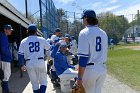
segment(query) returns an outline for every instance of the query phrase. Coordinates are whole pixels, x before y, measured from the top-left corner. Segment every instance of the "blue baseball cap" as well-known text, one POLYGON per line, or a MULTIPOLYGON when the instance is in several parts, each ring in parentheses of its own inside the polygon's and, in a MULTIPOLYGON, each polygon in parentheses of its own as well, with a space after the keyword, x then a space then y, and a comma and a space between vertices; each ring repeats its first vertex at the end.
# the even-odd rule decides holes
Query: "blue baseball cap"
POLYGON ((4 29, 8 29, 12 31, 13 31, 12 26, 7 24, 8 25, 4 25, 4 29))
POLYGON ((68 46, 66 45, 60 45, 60 47, 65 48, 68 46))
POLYGON ((51 37, 53 34, 54 33, 50 33, 49 36, 50 39, 51 37))
POLYGON ((61 32, 60 28, 56 28, 55 31, 56 32, 61 32))
POLYGON ((82 18, 80 19, 87 18, 96 18, 96 14, 94 10, 84 10, 82 16, 82 18))
POLYGON ((69 34, 65 34, 65 38, 70 38, 70 35, 69 34))
POLYGON ((28 27, 28 31, 37 31, 37 29, 36 24, 30 24, 28 27))
POLYGON ((71 39, 75 39, 75 37, 73 36, 71 36, 71 39))

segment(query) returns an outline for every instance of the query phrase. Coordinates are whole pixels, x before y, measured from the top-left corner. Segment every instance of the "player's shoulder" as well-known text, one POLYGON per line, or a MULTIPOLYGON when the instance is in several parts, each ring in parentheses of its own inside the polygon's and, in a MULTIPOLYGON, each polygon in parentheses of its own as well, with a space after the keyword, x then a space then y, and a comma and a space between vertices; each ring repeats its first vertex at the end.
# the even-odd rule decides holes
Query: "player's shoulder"
POLYGON ((48 41, 43 37, 38 37, 40 36, 36 37, 41 41, 48 41))
POLYGON ((56 37, 56 35, 52 35, 51 38, 51 39, 56 37))
POLYGON ((85 28, 81 30, 80 33, 81 34, 87 34, 88 30, 89 29, 85 28))
POLYGON ((101 32, 105 35, 107 35, 105 31, 103 29, 99 28, 101 32))
POLYGON ((21 42, 21 44, 25 43, 28 39, 28 37, 24 38, 21 42))

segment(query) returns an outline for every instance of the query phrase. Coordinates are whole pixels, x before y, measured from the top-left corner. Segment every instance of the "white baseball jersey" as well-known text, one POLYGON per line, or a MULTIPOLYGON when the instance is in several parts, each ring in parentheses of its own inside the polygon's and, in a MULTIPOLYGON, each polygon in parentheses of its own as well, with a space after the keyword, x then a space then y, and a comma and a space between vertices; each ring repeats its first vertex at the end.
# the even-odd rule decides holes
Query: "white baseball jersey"
POLYGON ((48 37, 47 41, 50 45, 52 42, 53 41, 49 38, 48 37))
POLYGON ((67 45, 65 41, 63 40, 59 40, 59 43, 62 45, 67 45))
POLYGON ((87 26, 86 28, 81 31, 79 35, 78 50, 78 55, 81 56, 85 57, 89 57, 89 59, 88 63, 102 63, 106 62, 107 58, 108 41, 108 38, 105 32, 97 26, 87 26))
POLYGON ((77 44, 76 40, 72 40, 70 43, 71 46, 69 51, 73 54, 76 55, 77 53, 77 44))
POLYGON ((52 35, 51 38, 51 39, 54 43, 56 40, 59 40, 59 37, 55 35, 52 35))
POLYGON ((46 38, 35 36, 30 36, 22 40, 19 48, 19 54, 25 55, 24 56, 25 60, 28 59, 32 60, 33 58, 34 60, 39 58, 42 57, 44 58, 44 49, 47 50, 51 49, 50 48, 50 44, 44 39, 46 38))

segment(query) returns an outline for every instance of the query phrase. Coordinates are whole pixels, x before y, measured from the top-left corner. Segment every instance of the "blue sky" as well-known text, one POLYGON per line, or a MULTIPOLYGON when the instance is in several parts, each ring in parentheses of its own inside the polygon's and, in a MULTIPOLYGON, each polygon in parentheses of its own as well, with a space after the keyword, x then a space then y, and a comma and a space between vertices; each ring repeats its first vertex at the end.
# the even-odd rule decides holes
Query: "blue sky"
MULTIPOLYGON (((117 15, 121 15, 125 14, 128 19, 130 17, 128 16, 127 15, 131 14, 135 14, 138 12, 136 11, 140 9, 140 0, 53 0, 56 7, 57 8, 62 8, 68 11, 80 13, 84 10, 87 9, 92 9, 96 11, 98 13, 109 11, 112 12, 117 15)), ((15 6, 20 12, 25 13, 24 0, 8 0, 11 4, 15 6)), ((38 4, 38 0, 29 0, 27 1, 31 4, 29 4, 30 8, 29 6, 29 11, 33 11, 31 12, 33 13, 39 10, 38 8, 39 8, 38 4)))

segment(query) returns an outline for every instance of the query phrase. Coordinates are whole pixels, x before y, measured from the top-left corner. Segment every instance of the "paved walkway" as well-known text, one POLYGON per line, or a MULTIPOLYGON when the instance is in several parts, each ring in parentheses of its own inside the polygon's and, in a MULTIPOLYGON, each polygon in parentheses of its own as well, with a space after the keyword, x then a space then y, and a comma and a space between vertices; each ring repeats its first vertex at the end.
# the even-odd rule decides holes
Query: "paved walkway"
MULTIPOLYGON (((32 92, 31 83, 29 81, 29 79, 27 73, 24 73, 24 77, 22 78, 19 77, 19 72, 15 72, 17 73, 13 73, 10 80, 10 84, 11 90, 17 93, 34 93, 32 92)), ((102 93, 140 93, 140 92, 137 92, 126 85, 123 84, 116 79, 109 75, 108 74, 105 82, 104 87, 102 91, 102 93)), ((60 93, 60 89, 54 89, 49 77, 48 78, 48 84, 47 93, 60 93)))

